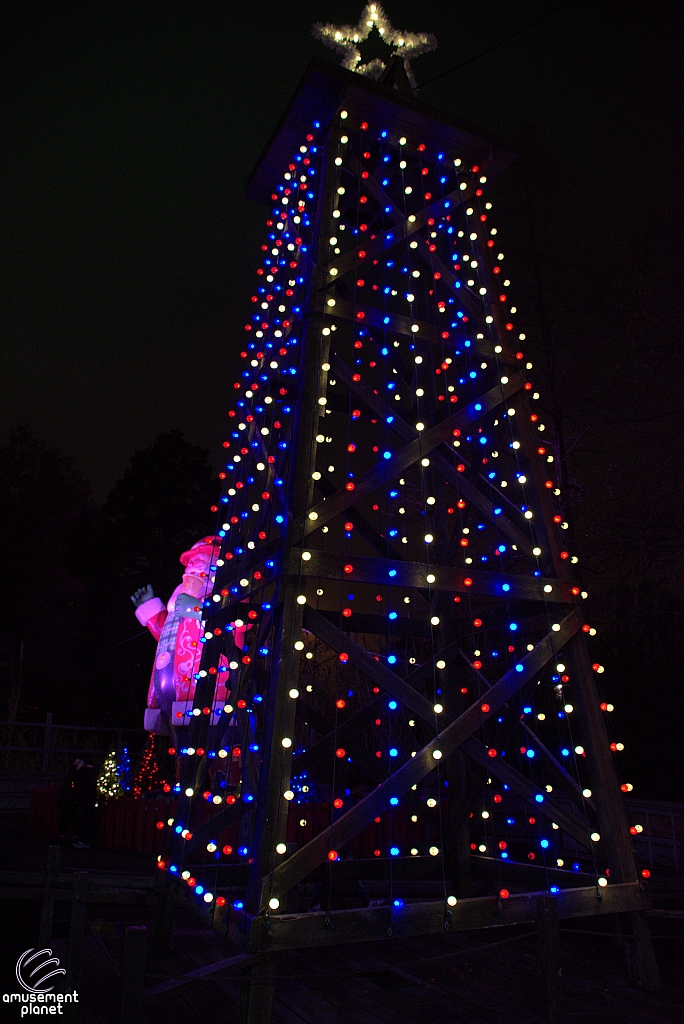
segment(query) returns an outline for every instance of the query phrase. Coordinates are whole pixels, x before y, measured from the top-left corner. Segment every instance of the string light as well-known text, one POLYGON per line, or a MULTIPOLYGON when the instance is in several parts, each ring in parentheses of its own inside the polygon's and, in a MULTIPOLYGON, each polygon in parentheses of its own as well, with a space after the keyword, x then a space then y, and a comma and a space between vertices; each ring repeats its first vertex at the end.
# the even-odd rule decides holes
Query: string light
MULTIPOLYGON (((471 749, 492 774, 471 824, 471 850, 506 860, 557 864, 568 820, 545 773, 549 750, 576 783, 573 793, 590 825, 571 836, 604 869, 585 764, 587 753, 574 734, 574 665, 561 649, 580 626, 582 592, 568 577, 575 556, 562 539, 564 526, 548 438, 544 437, 519 329, 516 285, 502 275, 502 251, 485 191, 486 168, 387 126, 360 120, 349 104, 324 128, 315 123, 301 138, 273 191, 238 382, 233 387, 219 505, 221 569, 203 607, 196 688, 222 684, 221 698, 184 710, 184 720, 207 720, 219 737, 204 747, 182 746, 181 758, 206 758, 210 766, 206 800, 240 812, 243 830, 253 829, 254 778, 266 740, 278 785, 277 835, 268 854, 277 873, 290 844, 326 834, 331 865, 348 855, 336 838, 335 823, 380 783, 383 807, 353 841, 371 857, 441 856, 440 824, 450 796, 440 763, 452 751, 444 737, 450 721, 461 713, 473 720, 471 749), (303 346, 307 296, 321 236, 325 290, 321 293, 312 361, 303 346), (329 219, 319 224, 312 219, 326 172, 332 176, 329 219), (297 438, 295 409, 310 398, 311 432, 297 438), (423 772, 418 781, 395 789, 395 779, 415 757, 423 772), (426 825, 402 801, 420 784, 426 825), (483 744, 508 722, 513 717, 508 739, 483 744), (364 773, 360 752, 372 760, 377 773, 364 773), (510 681, 504 702, 492 683, 510 681), (318 743, 325 754, 300 763, 318 743), (281 636, 274 620, 296 623, 281 636), (298 472, 305 487, 292 501, 298 472), (280 676, 273 651, 288 668, 280 676), (294 584, 282 588, 282 568, 294 584), (273 615, 284 601, 283 621, 273 615), (271 717, 279 700, 284 713, 271 717)), ((376 27, 396 49, 400 44, 379 5, 367 5, 358 27, 316 26, 363 73, 357 46, 376 27)), ((238 848, 234 816, 230 828, 205 848, 212 858, 251 856, 252 836, 238 848)), ((428 44, 401 34, 406 55, 428 44)), ((269 911, 281 910, 280 897, 267 897, 269 911)), ((225 906, 244 907, 228 893, 225 906)), ((216 899, 214 882, 202 900, 216 899)), ((447 908, 458 902, 444 890, 447 908)))

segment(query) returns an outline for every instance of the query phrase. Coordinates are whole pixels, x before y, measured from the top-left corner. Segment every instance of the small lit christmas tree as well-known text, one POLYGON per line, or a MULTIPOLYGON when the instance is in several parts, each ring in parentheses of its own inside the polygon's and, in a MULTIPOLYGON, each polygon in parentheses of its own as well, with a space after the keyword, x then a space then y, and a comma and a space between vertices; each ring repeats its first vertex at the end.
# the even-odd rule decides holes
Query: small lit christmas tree
POLYGON ((161 789, 164 784, 165 780, 155 752, 155 735, 150 732, 147 744, 141 758, 133 783, 133 792, 136 797, 154 790, 161 789))
POLYGON ((130 792, 131 788, 131 761, 128 748, 124 747, 121 752, 120 756, 117 763, 117 768, 118 776, 121 787, 124 792, 130 792))
POLYGON ((97 782, 98 791, 104 796, 109 797, 117 797, 124 794, 125 788, 122 784, 119 767, 117 760, 116 751, 112 750, 105 760, 97 782))
POLYGON ((116 751, 112 750, 105 760, 97 782, 98 790, 105 796, 111 796, 118 797, 131 790, 131 762, 128 749, 124 747, 118 757, 116 751))

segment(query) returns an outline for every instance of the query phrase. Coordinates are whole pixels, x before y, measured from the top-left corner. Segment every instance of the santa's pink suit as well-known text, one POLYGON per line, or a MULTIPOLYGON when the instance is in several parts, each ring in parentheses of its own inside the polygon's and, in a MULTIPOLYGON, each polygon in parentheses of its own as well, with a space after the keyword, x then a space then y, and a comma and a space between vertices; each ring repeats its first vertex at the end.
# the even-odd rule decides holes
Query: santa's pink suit
MULTIPOLYGON (((179 616, 175 608, 176 597, 182 593, 198 597, 198 603, 211 594, 213 584, 212 561, 219 553, 215 538, 206 538, 180 557, 185 567, 183 578, 166 605, 156 596, 136 608, 136 618, 147 627, 158 642, 148 694, 144 728, 168 736, 168 724, 179 725, 183 722, 182 711, 173 710, 174 703, 184 702, 187 709, 191 709, 196 685, 194 675, 199 669, 202 646, 200 642, 202 624, 197 619, 179 616), (180 714, 178 721, 173 720, 180 714)), ((228 674, 221 671, 218 675, 214 701, 221 702, 227 699, 226 685, 223 680, 228 674)), ((227 667, 226 659, 221 655, 220 666, 227 667)))

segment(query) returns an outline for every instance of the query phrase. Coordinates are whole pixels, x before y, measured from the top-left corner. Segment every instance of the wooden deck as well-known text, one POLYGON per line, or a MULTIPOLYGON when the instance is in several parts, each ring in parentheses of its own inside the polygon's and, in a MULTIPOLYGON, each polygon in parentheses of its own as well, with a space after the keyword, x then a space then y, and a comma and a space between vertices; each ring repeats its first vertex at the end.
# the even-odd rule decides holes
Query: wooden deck
MULTIPOLYGON (((539 982, 535 933, 525 926, 488 931, 403 939, 277 953, 274 1024, 516 1024, 539 1021, 539 982)), ((684 979, 681 972, 682 918, 656 917, 651 925, 655 940, 665 990, 652 996, 629 987, 624 950, 609 935, 593 934, 585 921, 562 928, 563 985, 566 1020, 600 1024, 671 1024, 684 1018, 684 979)), ((149 1024, 238 1024, 242 961, 187 982, 182 977, 240 955, 240 951, 188 913, 179 914, 170 958, 147 958, 145 1014, 149 1024)), ((139 907, 116 908, 105 904, 88 908, 93 931, 86 940, 81 998, 84 1024, 120 1024, 120 965, 123 957, 124 924, 151 924, 151 910, 139 907)), ((56 954, 66 957, 66 920, 61 928, 64 938, 53 943, 56 954)))
MULTIPOLYGON (((484 930, 287 951, 275 954, 275 1024, 529 1024, 539 1022, 539 974, 535 928, 525 924, 484 930)), ((684 879, 666 875, 652 879, 653 910, 648 913, 664 988, 659 995, 644 994, 629 986, 624 948, 610 933, 613 917, 562 922, 561 953, 566 1024, 669 1024, 684 1019, 684 977, 680 967, 684 945, 684 879)), ((63 1017, 86 1024, 121 1024, 121 970, 126 926, 145 925, 151 934, 153 914, 148 863, 122 855, 118 872, 110 851, 65 851, 60 885, 65 893, 74 870, 86 868, 98 882, 89 895, 79 1011, 63 1017), (118 903, 104 890, 113 887, 126 875, 130 879, 118 903)), ((152 1024, 238 1024, 241 972, 251 961, 237 948, 184 909, 177 916, 171 956, 164 958, 148 955, 145 966, 144 1022, 152 1024)), ((5 829, 2 927, 8 951, 17 955, 36 944, 40 911, 38 877, 43 878, 47 850, 39 844, 26 845, 20 830, 5 829), (16 892, 8 893, 15 872, 16 892)), ((52 948, 63 964, 67 961, 70 907, 68 900, 56 901, 52 948)), ((17 989, 10 976, 14 965, 6 955, 4 991, 17 989)))

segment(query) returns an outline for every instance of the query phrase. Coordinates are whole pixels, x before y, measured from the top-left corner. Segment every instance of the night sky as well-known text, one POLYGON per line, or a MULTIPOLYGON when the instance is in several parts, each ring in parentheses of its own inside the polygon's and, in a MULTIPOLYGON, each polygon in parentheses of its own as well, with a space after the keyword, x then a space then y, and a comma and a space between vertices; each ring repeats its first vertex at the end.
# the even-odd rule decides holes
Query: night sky
MULTIPOLYGON (((245 5, 211 3, 50 5, 22 1, 5 7, 2 68, 5 78, 3 356, 0 444, 16 424, 29 422, 38 436, 73 457, 103 499, 136 450, 150 446, 158 432, 180 427, 190 441, 207 447, 217 463, 225 415, 258 260, 265 210, 242 196, 245 181, 312 56, 338 60, 309 35, 313 21, 356 22, 364 4, 345 0, 245 5)), ((571 2, 505 44, 420 92, 421 100, 509 141, 541 136, 553 152, 555 250, 601 275, 639 230, 656 232, 681 216, 681 5, 665 2, 587 3, 571 2)), ((435 32, 440 47, 414 63, 419 84, 472 57, 556 8, 558 3, 459 0, 457 4, 387 0, 386 10, 393 23, 402 29, 435 32)), ((670 296, 677 285, 679 269, 658 251, 652 261, 670 296)), ((572 386, 584 395, 587 369, 565 354, 572 386)), ((679 337, 671 337, 666 376, 673 380, 679 337)), ((505 177, 498 188, 509 211, 516 206, 505 177)), ((598 370, 609 371, 611 349, 599 356, 598 370)), ((666 401, 678 402, 677 385, 666 401)))

